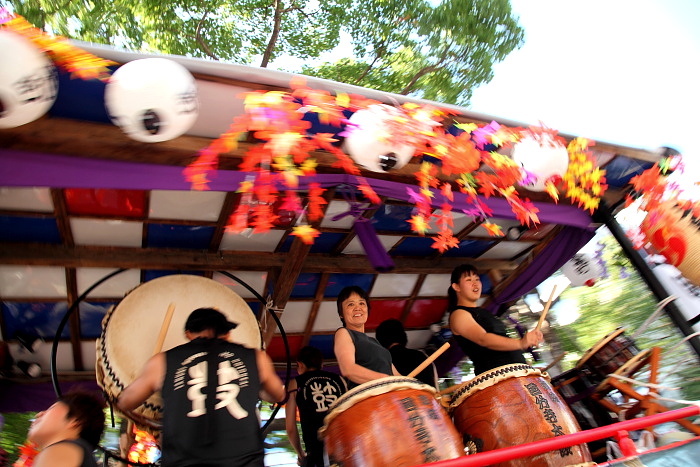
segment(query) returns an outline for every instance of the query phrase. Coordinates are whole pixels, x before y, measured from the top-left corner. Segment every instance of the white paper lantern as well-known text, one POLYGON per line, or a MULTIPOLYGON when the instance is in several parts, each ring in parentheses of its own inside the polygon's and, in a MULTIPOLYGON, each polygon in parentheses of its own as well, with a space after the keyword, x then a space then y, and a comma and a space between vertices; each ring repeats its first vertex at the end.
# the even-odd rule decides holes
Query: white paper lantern
POLYGON ((545 183, 550 177, 557 176, 562 176, 568 168, 569 158, 567 150, 565 146, 546 134, 538 135, 538 140, 529 135, 524 137, 517 143, 513 147, 512 158, 528 172, 534 175, 537 179, 532 182, 522 186, 534 191, 544 191, 545 187, 545 183))
POLYGON ((198 115, 198 104, 196 84, 194 78, 185 67, 171 60, 160 58, 148 58, 128 62, 116 70, 111 77, 105 89, 105 103, 113 123, 121 128, 130 137, 141 142, 160 142, 172 139, 185 133, 194 123, 198 115))
POLYGON ((603 272, 601 267, 590 255, 583 253, 579 253, 574 256, 562 266, 561 271, 570 281, 572 286, 581 286, 583 285, 592 286, 598 278, 600 278, 603 272))
POLYGON ((17 33, 7 30, 0 30, 0 128, 12 128, 29 123, 43 116, 52 106, 56 98, 58 84, 55 69, 51 61, 30 41, 17 33))
POLYGON ((407 164, 413 156, 415 151, 414 147, 409 145, 392 144, 386 140, 388 130, 385 122, 391 118, 392 107, 381 104, 370 105, 367 109, 358 110, 350 118, 349 133, 343 144, 343 150, 352 157, 355 162, 369 170, 376 172, 386 172, 393 169, 399 169, 407 164))

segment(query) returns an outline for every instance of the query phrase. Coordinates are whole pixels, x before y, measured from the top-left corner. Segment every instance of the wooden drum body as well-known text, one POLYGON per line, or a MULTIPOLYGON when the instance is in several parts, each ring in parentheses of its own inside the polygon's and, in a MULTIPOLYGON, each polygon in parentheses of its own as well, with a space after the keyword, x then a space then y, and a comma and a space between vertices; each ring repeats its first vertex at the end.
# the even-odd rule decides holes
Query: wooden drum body
MULTIPOLYGON (((174 304, 174 311, 160 350, 164 351, 187 342, 184 333, 185 322, 190 313, 197 308, 208 307, 214 308, 226 315, 227 319, 239 325, 229 333, 229 340, 251 348, 261 348, 262 338, 255 316, 245 301, 235 292, 221 283, 203 277, 190 275, 169 275, 138 285, 103 317, 101 335, 96 344, 97 361, 96 368, 97 382, 110 400, 116 400, 123 389, 135 380, 147 360, 157 351, 155 347, 163 325, 169 305, 174 304)), ((141 427, 159 428, 163 407, 160 393, 156 393, 130 414, 124 414, 141 427)))
POLYGON ((337 400, 324 420, 324 425, 318 432, 324 441, 331 465, 344 466, 385 467, 411 466, 464 456, 464 448, 459 435, 444 409, 435 398, 435 388, 418 383, 412 378, 390 376, 372 381, 353 388, 337 400))
POLYGON ((576 368, 586 371, 590 374, 590 378, 597 383, 602 382, 609 374, 613 374, 621 367, 639 353, 633 341, 625 336, 623 328, 619 328, 604 337, 593 347, 587 351, 577 363, 576 368))
MULTIPOLYGON (((456 427, 463 436, 466 448, 471 453, 488 451, 573 433, 580 431, 579 425, 568 407, 559 397, 549 383, 547 374, 522 363, 499 367, 479 375, 473 380, 461 386, 453 395, 450 410, 456 427)), ((586 445, 580 445, 502 463, 497 465, 510 467, 551 466, 565 466, 591 462, 591 455, 586 445)))

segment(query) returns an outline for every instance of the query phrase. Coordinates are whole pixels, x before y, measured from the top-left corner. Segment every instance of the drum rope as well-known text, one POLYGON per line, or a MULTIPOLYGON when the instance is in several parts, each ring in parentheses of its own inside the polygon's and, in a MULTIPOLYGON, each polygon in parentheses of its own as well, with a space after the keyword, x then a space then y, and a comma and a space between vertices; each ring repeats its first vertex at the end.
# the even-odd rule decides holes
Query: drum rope
POLYGON ((696 406, 700 408, 700 401, 691 401, 680 399, 675 399, 663 397, 655 393, 651 393, 651 397, 663 401, 678 403, 679 404, 692 405, 696 406))
POLYGON ((483 373, 475 378, 458 390, 452 398, 453 404, 460 400, 463 396, 467 394, 476 387, 495 378, 495 382, 515 376, 513 373, 522 372, 522 376, 535 375, 541 375, 549 379, 549 377, 546 372, 542 372, 526 364, 514 364, 497 368, 487 373, 483 373))
MULTIPOLYGON (((687 336, 676 344, 670 349, 666 352, 673 355, 676 350, 683 344, 689 340, 695 337, 700 336, 700 332, 696 332, 688 336, 687 336)), ((673 375, 680 366, 688 361, 688 359, 683 360, 679 360, 673 367, 668 370, 668 376, 673 375)))
POLYGON ((678 297, 671 295, 659 302, 655 310, 644 322, 632 336, 630 337, 633 341, 637 339, 640 334, 645 331, 652 321, 656 319, 657 315, 661 312, 666 305, 678 297))
POLYGON ((666 390, 679 390, 679 387, 669 387, 654 383, 644 382, 631 378, 621 375, 612 373, 607 376, 636 385, 642 386, 653 389, 666 390))

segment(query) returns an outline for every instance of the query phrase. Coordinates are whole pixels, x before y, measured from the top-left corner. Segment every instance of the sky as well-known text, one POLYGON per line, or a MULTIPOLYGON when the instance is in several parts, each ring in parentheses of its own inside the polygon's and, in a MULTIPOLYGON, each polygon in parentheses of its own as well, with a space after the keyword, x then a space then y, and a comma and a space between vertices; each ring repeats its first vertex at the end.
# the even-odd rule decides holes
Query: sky
POLYGON ((686 175, 700 180, 700 135, 697 130, 700 99, 700 0, 510 0, 513 10, 525 32, 525 44, 494 67, 494 80, 476 90, 469 108, 477 112, 530 124, 541 123, 562 133, 612 143, 652 150, 661 146, 670 146, 682 152, 687 168, 686 175))

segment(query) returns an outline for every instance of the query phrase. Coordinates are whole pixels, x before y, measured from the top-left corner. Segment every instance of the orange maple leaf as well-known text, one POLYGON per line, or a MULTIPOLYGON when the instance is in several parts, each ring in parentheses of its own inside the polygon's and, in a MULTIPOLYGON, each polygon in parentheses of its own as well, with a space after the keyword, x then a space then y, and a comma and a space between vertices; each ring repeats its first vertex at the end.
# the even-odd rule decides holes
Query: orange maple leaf
POLYGON ((480 225, 486 230, 490 236, 502 236, 504 235, 500 227, 496 224, 489 222, 484 222, 480 225))
POLYGON ((433 238, 433 243, 430 247, 440 251, 440 253, 444 253, 447 249, 458 247, 459 243, 458 239, 452 235, 451 231, 447 230, 442 230, 437 236, 433 238))

